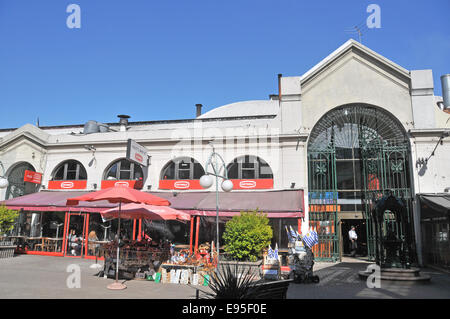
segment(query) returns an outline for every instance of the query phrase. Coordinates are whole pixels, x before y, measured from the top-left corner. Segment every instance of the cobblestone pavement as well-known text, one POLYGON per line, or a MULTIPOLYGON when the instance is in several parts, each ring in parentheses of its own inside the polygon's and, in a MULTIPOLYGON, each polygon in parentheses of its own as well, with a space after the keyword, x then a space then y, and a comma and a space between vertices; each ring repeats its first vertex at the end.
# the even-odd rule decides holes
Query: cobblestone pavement
MULTIPOLYGON (((192 286, 168 284, 157 284, 153 282, 132 280, 126 282, 127 289, 119 291, 108 290, 106 286, 114 281, 110 279, 103 279, 94 275, 99 271, 90 267, 95 261, 82 259, 42 256, 23 255, 12 258, 0 259, 0 299, 46 298, 63 299, 89 299, 93 298, 106 299, 122 298, 133 299, 191 299, 195 298, 195 290, 192 286), (70 264, 79 265, 81 272, 81 288, 67 288, 67 278, 72 274, 66 270, 70 264)), ((340 263, 316 263, 314 267, 314 273, 320 277, 320 284, 291 284, 287 295, 288 299, 318 299, 389 298, 450 298, 450 275, 429 269, 422 269, 423 273, 431 275, 433 280, 428 284, 419 284, 413 285, 382 282, 381 288, 369 289, 365 282, 359 279, 357 275, 358 271, 366 269, 369 264, 363 261, 354 259, 345 259, 340 263)), ((201 290, 207 290, 203 286, 201 290)))
POLYGON ((450 298, 450 275, 445 273, 429 269, 422 269, 420 273, 431 275, 432 278, 430 283, 414 284, 406 283, 381 281, 381 288, 368 288, 366 282, 358 278, 358 271, 365 270, 370 263, 351 258, 344 258, 342 263, 316 263, 314 267, 314 273, 320 277, 320 282, 317 284, 291 284, 287 295, 288 299, 353 299, 357 298, 408 299, 424 299, 431 298, 433 299, 450 298))

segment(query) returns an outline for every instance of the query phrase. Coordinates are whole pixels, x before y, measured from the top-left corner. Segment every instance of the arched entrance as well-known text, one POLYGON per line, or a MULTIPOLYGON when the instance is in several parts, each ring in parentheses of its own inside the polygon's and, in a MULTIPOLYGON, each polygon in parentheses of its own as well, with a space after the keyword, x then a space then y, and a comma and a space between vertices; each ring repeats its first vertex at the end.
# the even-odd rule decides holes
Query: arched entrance
POLYGON ((318 229, 320 243, 315 248, 316 259, 325 260, 337 260, 346 249, 348 242, 348 230, 351 224, 357 225, 358 241, 363 244, 360 251, 367 254, 370 261, 375 259, 375 238, 373 226, 369 214, 376 200, 380 198, 387 192, 405 200, 412 226, 411 205, 412 199, 409 167, 410 157, 408 137, 403 127, 391 114, 379 108, 365 104, 350 104, 335 108, 324 115, 317 123, 311 132, 308 142, 308 170, 309 216, 310 224, 318 229))
POLYGON ((32 183, 26 182, 25 183, 24 178, 25 170, 35 171, 35 168, 30 164, 26 162, 22 162, 14 165, 10 170, 7 175, 9 186, 7 187, 5 199, 6 200, 17 197, 36 192, 38 191, 40 185, 32 183))

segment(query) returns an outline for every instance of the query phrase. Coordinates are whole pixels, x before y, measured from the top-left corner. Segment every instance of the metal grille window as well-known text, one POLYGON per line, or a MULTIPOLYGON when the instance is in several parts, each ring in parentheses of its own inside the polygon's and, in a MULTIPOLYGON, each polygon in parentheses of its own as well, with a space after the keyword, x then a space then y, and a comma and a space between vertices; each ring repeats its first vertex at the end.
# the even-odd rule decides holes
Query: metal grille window
POLYGON ((273 179, 273 174, 271 169, 269 165, 262 159, 256 156, 246 155, 237 158, 232 161, 227 167, 228 178, 233 179, 273 179))
POLYGON ((28 163, 20 163, 13 168, 9 173, 7 178, 9 183, 8 187, 7 187, 5 199, 8 199, 17 197, 36 192, 39 188, 38 184, 24 182, 24 176, 25 170, 35 171, 34 167, 28 163))
POLYGON ((62 163, 57 167, 53 175, 52 181, 53 180, 86 180, 87 178, 87 174, 85 169, 82 164, 77 161, 73 160, 69 160, 62 163))
POLYGON ((334 109, 327 113, 317 122, 310 135, 308 143, 308 180, 310 224, 319 228, 319 243, 326 248, 315 248, 316 258, 324 260, 335 260, 339 255, 339 242, 336 223, 339 218, 338 212, 361 212, 365 219, 367 236, 367 246, 369 258, 373 259, 375 254, 373 227, 369 218, 371 208, 375 200, 383 195, 387 190, 392 191, 394 195, 405 200, 409 217, 410 212, 411 198, 409 166, 409 143, 404 128, 395 118, 381 109, 369 105, 359 104, 351 104, 334 109), (332 225, 330 235, 322 235, 320 228, 325 223, 332 225))
POLYGON ((106 171, 105 178, 107 180, 138 180, 143 178, 143 173, 142 169, 139 165, 124 159, 117 161, 110 165, 106 171))
POLYGON ((161 175, 161 180, 191 180, 198 179, 205 174, 205 172, 201 164, 194 159, 189 157, 181 157, 173 160, 166 164, 163 169, 161 175))

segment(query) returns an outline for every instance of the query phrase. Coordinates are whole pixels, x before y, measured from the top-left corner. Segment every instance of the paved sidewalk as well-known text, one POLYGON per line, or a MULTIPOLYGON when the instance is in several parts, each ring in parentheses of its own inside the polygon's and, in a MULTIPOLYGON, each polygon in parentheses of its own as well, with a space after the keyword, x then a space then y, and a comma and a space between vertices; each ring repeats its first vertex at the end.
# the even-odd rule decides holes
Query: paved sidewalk
POLYGON ((90 267, 96 261, 76 258, 24 255, 20 255, 13 258, 0 259, 0 299, 44 298, 49 299, 90 299, 98 298, 102 299, 121 298, 137 299, 141 298, 154 299, 188 299, 195 298, 195 289, 186 285, 166 284, 135 280, 126 281, 127 289, 119 291, 112 291, 105 287, 115 280, 100 278, 94 275, 99 271, 90 267), (68 288, 66 283, 67 279, 72 273, 66 271, 70 264, 79 265, 81 270, 81 288, 68 288))
MULTIPOLYGON (((46 298, 59 299, 112 299, 116 298, 135 299, 195 299, 195 289, 185 285, 165 284, 134 280, 126 282, 127 289, 120 291, 111 291, 105 287, 114 280, 100 278, 94 275, 99 271, 90 267, 96 261, 74 258, 25 255, 20 255, 13 258, 5 259, 0 259, 0 299, 46 298), (81 272, 81 288, 67 288, 66 279, 73 273, 67 272, 67 267, 72 264, 79 265, 81 272)), ((435 270, 425 269, 421 271, 432 276, 431 283, 427 284, 412 285, 382 282, 382 287, 378 289, 369 289, 364 281, 360 280, 357 275, 358 271, 366 269, 369 263, 351 258, 344 258, 342 263, 316 263, 314 268, 315 274, 320 277, 320 284, 290 284, 287 295, 288 299, 327 299, 382 298, 386 299, 409 298, 450 298, 450 275, 435 270)), ((206 290, 204 286, 200 288, 206 290)))
POLYGON ((414 284, 397 282, 389 282, 381 281, 381 288, 368 288, 366 282, 358 278, 358 271, 366 269, 371 263, 353 258, 343 258, 342 263, 315 263, 313 272, 321 278, 319 284, 290 284, 286 298, 291 299, 380 299, 378 298, 386 299, 446 299, 450 298, 450 275, 439 271, 428 269, 422 269, 421 273, 431 275, 431 283, 414 284))

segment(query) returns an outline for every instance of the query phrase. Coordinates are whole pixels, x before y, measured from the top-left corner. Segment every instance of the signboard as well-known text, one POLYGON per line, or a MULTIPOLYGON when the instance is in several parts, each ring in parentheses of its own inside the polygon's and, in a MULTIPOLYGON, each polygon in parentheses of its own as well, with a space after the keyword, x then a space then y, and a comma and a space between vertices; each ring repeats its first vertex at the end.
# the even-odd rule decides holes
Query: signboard
POLYGON ((203 189, 200 184, 199 180, 160 180, 159 183, 159 189, 176 189, 180 190, 191 189, 203 189))
POLYGON ((25 182, 29 182, 37 184, 41 184, 42 180, 42 173, 40 173, 28 170, 25 170, 24 175, 24 180, 25 182))
POLYGON ((49 181, 48 188, 49 189, 85 189, 87 186, 87 180, 63 180, 61 181, 49 181))
POLYGON ((230 179, 233 183, 233 189, 272 189, 273 187, 273 179, 230 179))
POLYGON ((143 166, 147 166, 148 157, 147 152, 148 154, 148 150, 144 147, 133 140, 132 139, 128 139, 127 145, 126 158, 131 161, 141 165, 143 166))
POLYGON ((138 189, 142 189, 143 185, 143 184, 142 180, 102 180, 101 185, 101 189, 104 189, 112 187, 119 185, 123 185, 131 188, 138 189))

